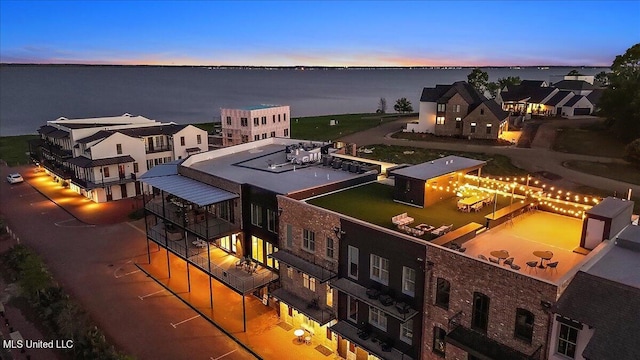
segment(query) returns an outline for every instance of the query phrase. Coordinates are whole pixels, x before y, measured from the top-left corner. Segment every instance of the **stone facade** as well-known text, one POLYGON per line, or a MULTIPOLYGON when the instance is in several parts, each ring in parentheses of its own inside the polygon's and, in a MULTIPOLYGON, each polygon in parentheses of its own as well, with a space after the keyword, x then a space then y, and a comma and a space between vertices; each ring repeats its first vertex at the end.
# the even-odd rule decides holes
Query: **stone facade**
POLYGON ((499 119, 489 110, 484 102, 477 107, 463 119, 462 133, 463 135, 478 139, 494 139, 498 138, 502 131, 501 124, 507 119, 499 119), (472 123, 476 123, 475 132, 472 132, 472 123), (490 133, 487 133, 487 125, 490 124, 490 133))
POLYGON ((469 105, 460 94, 456 94, 447 101, 445 111, 444 113, 437 112, 436 117, 443 116, 445 117, 444 124, 438 124, 436 119, 435 132, 436 135, 453 136, 462 134, 462 121, 458 122, 456 118, 464 119, 468 112, 469 105))
MULTIPOLYGON (((429 261, 433 263, 430 273, 426 280, 427 284, 425 292, 426 314, 424 321, 424 330, 422 359, 442 359, 443 357, 433 352, 433 334, 435 325, 449 332, 453 330, 448 321, 456 316, 457 323, 466 328, 471 328, 474 291, 490 297, 487 333, 487 337, 525 354, 530 355, 540 348, 546 349, 549 330, 549 310, 541 304, 554 304, 558 288, 555 285, 532 278, 507 268, 476 259, 447 249, 430 245, 427 251, 429 261), (531 344, 514 336, 517 308, 529 310, 534 316, 533 336, 531 344), (450 282, 449 310, 447 310, 435 304, 437 278, 444 278, 450 282)), ((466 351, 457 348, 447 343, 445 359, 467 360, 466 351)))

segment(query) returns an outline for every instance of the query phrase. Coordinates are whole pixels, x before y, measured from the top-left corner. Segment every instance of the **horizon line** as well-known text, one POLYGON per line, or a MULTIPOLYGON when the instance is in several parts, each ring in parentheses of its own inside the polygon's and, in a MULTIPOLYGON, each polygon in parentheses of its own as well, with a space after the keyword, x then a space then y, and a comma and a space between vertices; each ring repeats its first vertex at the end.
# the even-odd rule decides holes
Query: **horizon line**
POLYGON ((522 68, 559 67, 603 68, 610 68, 610 66, 602 65, 552 65, 548 64, 528 65, 223 65, 197 64, 124 64, 102 63, 49 63, 27 62, 0 62, 0 65, 18 65, 41 66, 112 66, 135 67, 139 66, 158 67, 193 67, 238 68, 334 68, 338 69, 355 68, 513 68, 518 67, 522 68))

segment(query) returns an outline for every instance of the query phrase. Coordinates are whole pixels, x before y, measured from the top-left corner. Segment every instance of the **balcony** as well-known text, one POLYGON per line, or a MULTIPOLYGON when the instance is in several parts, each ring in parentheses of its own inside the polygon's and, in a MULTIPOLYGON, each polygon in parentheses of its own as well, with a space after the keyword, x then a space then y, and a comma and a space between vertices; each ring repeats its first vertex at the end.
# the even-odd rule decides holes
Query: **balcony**
MULTIPOLYGON (((414 358, 407 354, 411 348, 406 349, 404 352, 400 349, 396 347, 400 342, 372 333, 365 336, 362 330, 350 324, 346 321, 341 321, 329 328, 336 333, 361 347, 370 353, 381 359, 394 360, 410 360, 414 358)), ((414 341, 419 341, 419 339, 414 339, 414 341)))
POLYGON ((271 295, 289 306, 294 308, 316 322, 321 326, 325 325, 336 318, 333 312, 328 309, 322 307, 318 302, 313 300, 309 301, 301 298, 283 288, 279 288, 271 292, 271 295))
POLYGON ((166 231, 162 223, 149 228, 147 234, 148 238, 201 270, 227 286, 242 294, 248 293, 278 279, 278 275, 264 267, 260 266, 254 271, 247 271, 242 266, 238 266, 240 259, 211 244, 201 247, 192 244, 197 241, 197 237, 181 231, 166 231))
POLYGON ((527 355, 502 343, 490 338, 486 335, 460 325, 456 325, 453 330, 446 335, 446 342, 458 348, 463 350, 476 357, 484 359, 501 359, 524 360, 540 360, 540 348, 532 352, 532 355, 527 355))
POLYGON ((417 310, 413 308, 406 302, 398 298, 393 297, 388 294, 381 293, 377 290, 373 289, 368 289, 363 286, 345 278, 341 278, 331 282, 330 285, 340 291, 358 299, 360 301, 381 310, 385 313, 403 322, 406 322, 418 314, 417 310))
POLYGON ((74 175, 71 177, 71 181, 81 187, 87 190, 104 187, 129 183, 137 181, 136 173, 132 173, 127 176, 120 176, 117 178, 107 178, 102 181, 98 181, 96 182, 82 179, 74 175))
POLYGON ((156 196, 145 205, 146 209, 161 217, 170 221, 177 225, 187 229, 201 238, 209 240, 217 238, 234 232, 240 229, 239 225, 231 223, 226 220, 216 217, 204 208, 199 208, 194 205, 186 204, 176 201, 164 201, 164 206, 161 196, 156 196))
POLYGON ((145 151, 147 154, 163 152, 168 151, 172 151, 173 149, 174 148, 170 145, 158 146, 151 146, 151 147, 147 145, 146 147, 145 145, 145 151))

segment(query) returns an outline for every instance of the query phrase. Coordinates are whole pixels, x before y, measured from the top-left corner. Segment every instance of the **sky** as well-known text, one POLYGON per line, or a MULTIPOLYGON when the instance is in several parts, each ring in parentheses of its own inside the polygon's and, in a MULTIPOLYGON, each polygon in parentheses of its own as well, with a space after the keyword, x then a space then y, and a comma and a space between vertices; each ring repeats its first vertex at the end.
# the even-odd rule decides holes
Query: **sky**
POLYGON ((412 1, 230 1, 20 1, 0 0, 0 63, 193 65, 304 66, 510 66, 563 65, 609 66, 615 57, 640 41, 640 1, 412 1))

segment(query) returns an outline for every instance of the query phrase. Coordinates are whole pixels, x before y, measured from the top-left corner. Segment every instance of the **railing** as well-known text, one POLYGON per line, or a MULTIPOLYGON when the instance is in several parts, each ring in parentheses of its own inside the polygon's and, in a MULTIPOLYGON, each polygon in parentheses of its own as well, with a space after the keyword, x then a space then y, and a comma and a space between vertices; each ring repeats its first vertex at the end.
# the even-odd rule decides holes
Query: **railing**
POLYGON ((154 146, 155 147, 151 148, 147 146, 145 147, 145 151, 147 154, 152 153, 162 152, 166 151, 170 151, 172 150, 172 146, 170 145, 165 145, 167 146, 162 146, 158 147, 154 146))

